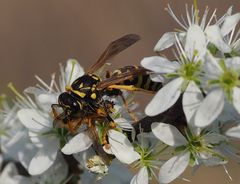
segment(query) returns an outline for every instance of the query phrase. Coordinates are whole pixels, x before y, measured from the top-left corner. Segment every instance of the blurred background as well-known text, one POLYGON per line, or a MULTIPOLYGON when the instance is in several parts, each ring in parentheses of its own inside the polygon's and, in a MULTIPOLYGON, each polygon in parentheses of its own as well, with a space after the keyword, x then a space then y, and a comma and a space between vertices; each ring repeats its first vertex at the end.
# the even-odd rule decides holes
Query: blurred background
MULTIPOLYGON (((91 64, 95 62, 99 56, 109 43, 125 34, 132 33, 141 35, 141 41, 120 54, 112 60, 112 67, 115 68, 126 65, 138 65, 143 57, 154 55, 153 48, 163 33, 179 27, 176 22, 172 19, 164 9, 169 2, 176 15, 185 14, 185 3, 192 4, 192 0, 183 0, 179 1, 173 0, 123 0, 119 1, 105 0, 98 1, 94 0, 90 0, 86 1, 82 0, 43 0, 39 1, 27 0, 0 0, 0 93, 10 93, 6 86, 8 82, 12 81, 20 91, 29 86, 35 85, 36 81, 34 77, 36 74, 46 81, 50 81, 50 75, 59 71, 59 63, 65 64, 67 58, 74 58, 78 60, 84 68, 88 68, 91 64)), ((186 178, 191 179, 194 184, 206 183, 215 184, 220 184, 231 183, 222 167, 217 168, 202 168, 192 178, 190 170, 184 175, 186 178)), ((239 11, 239 0, 199 0, 200 15, 207 5, 212 13, 216 7, 218 10, 216 15, 222 15, 232 4, 234 12, 239 11)), ((234 181, 231 184, 239 184, 240 178, 239 174, 240 166, 236 164, 230 164, 228 169, 234 181)), ((178 179, 175 183, 187 183, 178 179)))

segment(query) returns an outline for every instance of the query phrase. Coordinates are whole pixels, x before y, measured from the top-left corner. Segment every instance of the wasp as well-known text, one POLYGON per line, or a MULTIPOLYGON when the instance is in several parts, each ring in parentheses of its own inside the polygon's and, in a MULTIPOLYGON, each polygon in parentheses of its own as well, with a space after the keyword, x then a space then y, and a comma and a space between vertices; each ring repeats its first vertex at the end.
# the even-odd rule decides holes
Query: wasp
MULTIPOLYGON (((151 81, 149 71, 139 66, 126 66, 112 72, 113 73, 107 72, 105 78, 103 79, 94 73, 102 67, 107 61, 135 43, 141 38, 135 34, 128 34, 110 43, 108 46, 96 62, 88 69, 84 75, 78 78, 71 84, 66 86, 66 91, 60 94, 58 98, 58 104, 52 104, 52 110, 55 117, 55 122, 60 119, 71 133, 75 133, 81 125, 85 125, 90 136, 93 140, 95 149, 99 149, 100 145, 107 145, 107 131, 110 129, 116 128, 114 121, 110 115, 114 110, 114 103, 103 98, 105 96, 122 96, 122 90, 135 91, 156 91, 161 87, 161 83, 158 83, 151 81), (100 138, 97 130, 97 126, 104 127, 100 138), (61 107, 63 111, 61 114, 57 113, 56 107, 61 107)), ((126 103, 124 99, 123 97, 124 103, 126 103)))

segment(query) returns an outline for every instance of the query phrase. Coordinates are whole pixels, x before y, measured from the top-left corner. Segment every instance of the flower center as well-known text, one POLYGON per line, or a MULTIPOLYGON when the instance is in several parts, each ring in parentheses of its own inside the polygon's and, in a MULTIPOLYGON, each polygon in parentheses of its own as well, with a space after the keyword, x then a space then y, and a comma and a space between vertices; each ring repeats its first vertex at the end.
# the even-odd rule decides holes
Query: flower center
POLYGON ((239 84, 239 79, 238 81, 239 76, 238 74, 235 70, 227 68, 223 68, 224 70, 223 74, 219 77, 219 81, 220 85, 223 89, 229 102, 232 102, 232 92, 233 88, 239 84))
POLYGON ((219 80, 220 82, 220 83, 224 89, 232 88, 237 85, 238 81, 238 76, 237 72, 236 72, 233 70, 228 70, 226 71, 221 75, 219 80))
POLYGON ((188 62, 182 65, 181 66, 178 72, 180 76, 184 78, 185 80, 190 81, 196 81, 194 82, 199 83, 198 74, 199 76, 200 68, 200 62, 188 62))

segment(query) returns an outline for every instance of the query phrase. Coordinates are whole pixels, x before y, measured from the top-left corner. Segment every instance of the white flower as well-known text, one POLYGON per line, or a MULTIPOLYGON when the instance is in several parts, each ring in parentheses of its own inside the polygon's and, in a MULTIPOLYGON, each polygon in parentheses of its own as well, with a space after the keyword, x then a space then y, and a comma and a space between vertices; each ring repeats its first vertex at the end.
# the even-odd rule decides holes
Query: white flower
POLYGON ((206 46, 207 42, 204 34, 200 27, 196 25, 192 25, 188 30, 186 38, 186 43, 183 50, 182 46, 177 37, 176 38, 178 43, 177 48, 179 53, 179 57, 178 62, 173 61, 173 62, 165 58, 158 56, 151 57, 145 58, 141 61, 141 65, 157 74, 167 76, 165 77, 171 79, 163 88, 159 90, 155 96, 145 109, 145 113, 150 116, 154 116, 165 111, 173 105, 178 99, 182 92, 186 92, 189 82, 197 88, 200 81, 201 68, 206 51, 206 46))
MULTIPOLYGON (((3 169, 0 174, 0 184, 30 184, 32 183, 28 182, 27 178, 18 174, 16 166, 12 163, 8 163, 3 169)), ((2 166, 3 159, 2 155, 0 155, 0 170, 2 166)))
POLYGON ((206 83, 204 87, 205 91, 208 91, 206 98, 202 102, 196 114, 195 120, 197 125, 202 127, 208 125, 216 119, 222 111, 224 107, 225 101, 226 100, 233 105, 236 110, 240 113, 240 95, 239 80, 240 72, 239 74, 240 64, 240 57, 237 57, 225 59, 219 59, 215 58, 208 52, 206 59, 206 61, 204 66, 205 70, 205 79, 206 83))
POLYGON ((187 121, 188 127, 184 132, 183 136, 176 127, 172 125, 163 123, 154 123, 151 125, 153 134, 164 143, 174 148, 177 155, 174 156, 162 165, 160 169, 159 177, 159 181, 163 183, 169 183, 182 174, 188 165, 193 166, 204 164, 209 166, 222 164, 226 163, 225 157, 220 154, 218 149, 222 143, 226 142, 228 140, 225 136, 218 133, 219 130, 215 131, 213 128, 205 129, 198 127, 195 121, 194 117, 199 105, 202 98, 202 94, 197 91, 193 86, 189 85, 190 90, 189 94, 185 93, 183 98, 192 98, 192 100, 184 101, 189 103, 187 103, 183 106, 187 121))
POLYGON ((185 137, 173 126, 169 124, 161 123, 152 123, 152 129, 154 135, 167 145, 175 147, 175 149, 178 154, 170 159, 161 166, 159 176, 159 181, 163 183, 168 183, 172 181, 181 175, 189 164, 193 166, 198 165, 202 163, 206 164, 211 161, 212 165, 217 165, 226 163, 223 156, 221 156, 218 152, 214 150, 214 146, 215 146, 221 143, 221 141, 225 141, 225 137, 218 134, 209 132, 203 133, 204 132, 194 131, 199 133, 194 135, 190 130, 185 132, 187 137, 185 137))
POLYGON ((29 160, 35 153, 36 155, 36 148, 31 142, 28 136, 27 130, 26 129, 21 123, 16 115, 19 108, 16 104, 12 107, 7 103, 5 98, 2 104, 2 107, 3 113, 1 117, 1 125, 2 133, 3 133, 1 137, 1 150, 4 154, 7 159, 16 160, 14 161, 20 162, 26 169, 28 166, 29 160), (29 153, 27 157, 25 153, 29 153))
POLYGON ((25 90, 25 96, 20 95, 16 90, 12 88, 17 96, 17 100, 16 104, 18 105, 20 110, 18 111, 17 115, 22 124, 28 129, 28 134, 32 142, 37 149, 38 150, 32 157, 29 164, 24 164, 28 166, 28 172, 32 175, 37 175, 42 173, 49 169, 57 158, 58 151, 62 145, 66 138, 67 134, 66 130, 59 128, 53 127, 54 118, 52 114, 51 107, 52 104, 56 104, 58 97, 61 92, 65 91, 65 85, 72 81, 72 77, 77 77, 77 72, 81 75, 84 73, 80 65, 74 60, 69 60, 67 63, 66 71, 64 72, 61 66, 60 86, 59 88, 55 80, 55 75, 53 75, 49 86, 38 77, 37 78, 40 84, 35 87, 30 87, 25 90), (30 98, 28 94, 34 94, 36 102, 30 98))
POLYGON ((34 145, 38 147, 38 151, 31 161, 28 168, 28 172, 32 175, 36 175, 40 174, 44 172, 53 164, 57 157, 58 150, 60 145, 59 140, 56 134, 54 134, 54 130, 52 126, 53 119, 49 116, 49 114, 44 113, 35 109, 22 109, 18 111, 18 117, 25 127, 29 129, 29 136, 34 145))
MULTIPOLYGON (((209 10, 210 9, 206 8, 200 22, 200 17, 198 17, 199 13, 199 10, 192 6, 189 14, 189 10, 187 4, 186 7, 186 19, 184 19, 181 15, 182 21, 176 16, 170 6, 169 4, 167 10, 167 11, 180 26, 183 30, 181 30, 179 34, 179 32, 168 32, 163 35, 158 42, 154 48, 154 51, 158 52, 163 50, 175 44, 177 41, 175 37, 176 33, 178 36, 180 41, 183 42, 187 39, 186 38, 187 33, 192 26, 198 26, 205 34, 206 39, 212 43, 214 44, 221 49, 226 49, 223 51, 230 52, 230 48, 228 46, 223 40, 223 36, 219 27, 219 25, 223 22, 225 17, 230 14, 229 13, 231 8, 229 8, 229 9, 226 14, 225 14, 212 25, 210 25, 213 21, 216 16, 216 8, 213 12, 211 16, 207 22, 207 18, 209 10)), ((197 31, 196 34, 197 36, 197 31)))
POLYGON ((134 162, 133 167, 134 170, 138 169, 138 171, 132 179, 130 184, 145 184, 149 183, 150 180, 154 179, 158 180, 156 172, 157 173, 159 170, 159 168, 162 163, 162 156, 165 154, 169 154, 169 152, 166 152, 167 148, 165 144, 159 144, 159 142, 156 138, 152 133, 145 133, 141 132, 137 137, 137 143, 135 140, 136 147, 135 145, 135 150, 139 153, 140 157, 139 161, 134 162))
MULTIPOLYGON (((59 184, 63 182, 67 179, 68 170, 68 166, 67 168, 66 165, 65 161, 61 155, 59 155, 57 159, 47 172, 42 173, 41 175, 28 177, 26 176, 19 175, 16 166, 12 163, 8 163, 4 168, 0 175, 0 184, 33 184, 31 183, 44 184, 48 183, 55 184, 59 184)), ((0 157, 0 167, 1 169, 1 165, 2 157, 0 157)))

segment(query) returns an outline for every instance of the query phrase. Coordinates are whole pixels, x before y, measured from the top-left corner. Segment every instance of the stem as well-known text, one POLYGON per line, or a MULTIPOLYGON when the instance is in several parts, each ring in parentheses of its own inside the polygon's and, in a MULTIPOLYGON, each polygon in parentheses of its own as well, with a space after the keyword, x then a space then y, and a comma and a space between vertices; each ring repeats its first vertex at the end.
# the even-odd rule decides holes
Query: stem
POLYGON ((10 82, 8 85, 8 86, 16 96, 20 98, 21 100, 25 100, 25 99, 17 90, 14 86, 13 83, 10 82))
POLYGON ((170 145, 167 145, 164 147, 155 154, 156 155, 158 155, 165 151, 169 146, 170 145))
POLYGON ((195 21, 198 25, 199 20, 199 16, 198 15, 199 11, 197 3, 197 0, 194 0, 194 4, 195 14, 195 21))
POLYGON ((69 80, 67 84, 70 85, 70 84, 72 77, 74 69, 76 62, 75 60, 72 60, 72 67, 70 75, 69 80))

